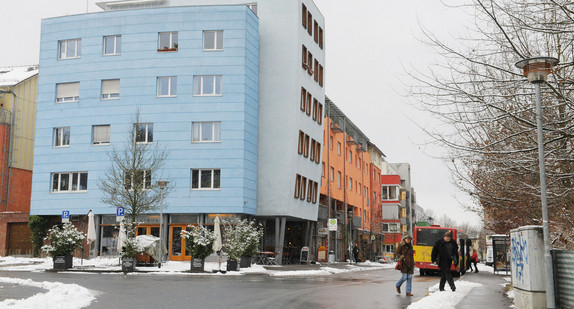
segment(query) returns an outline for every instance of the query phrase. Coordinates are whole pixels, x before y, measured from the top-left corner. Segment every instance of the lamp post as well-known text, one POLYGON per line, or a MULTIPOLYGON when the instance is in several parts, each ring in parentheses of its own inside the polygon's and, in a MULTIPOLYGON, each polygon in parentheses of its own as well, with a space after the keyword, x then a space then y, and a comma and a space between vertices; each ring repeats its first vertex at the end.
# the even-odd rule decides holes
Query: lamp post
POLYGON ((157 180, 157 185, 160 189, 160 220, 159 241, 159 250, 160 254, 159 255, 159 259, 158 268, 161 268, 162 260, 163 256, 162 245, 162 240, 163 220, 163 194, 164 190, 169 182, 164 180, 159 180, 158 182, 157 180))
POLYGON ((536 93, 536 108, 537 130, 538 149, 542 210, 544 249, 544 255, 546 270, 546 294, 547 308, 555 308, 554 278, 549 233, 548 211, 545 170, 544 153, 544 141, 542 125, 541 90, 541 84, 547 80, 547 77, 551 72, 552 67, 558 63, 558 59, 551 57, 535 57, 522 60, 516 63, 515 66, 523 70, 523 74, 527 77, 529 82, 535 85, 536 93))

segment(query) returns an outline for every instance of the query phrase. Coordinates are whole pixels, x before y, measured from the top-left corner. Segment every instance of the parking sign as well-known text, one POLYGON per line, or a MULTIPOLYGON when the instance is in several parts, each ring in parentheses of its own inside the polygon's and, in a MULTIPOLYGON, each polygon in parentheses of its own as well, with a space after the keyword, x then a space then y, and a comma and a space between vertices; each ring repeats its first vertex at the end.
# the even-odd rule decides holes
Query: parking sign
POLYGON ((116 211, 116 222, 120 222, 124 219, 125 215, 125 208, 122 207, 118 207, 116 211))
POLYGON ((62 223, 69 223, 69 218, 70 212, 68 210, 64 210, 63 212, 62 210, 62 223))

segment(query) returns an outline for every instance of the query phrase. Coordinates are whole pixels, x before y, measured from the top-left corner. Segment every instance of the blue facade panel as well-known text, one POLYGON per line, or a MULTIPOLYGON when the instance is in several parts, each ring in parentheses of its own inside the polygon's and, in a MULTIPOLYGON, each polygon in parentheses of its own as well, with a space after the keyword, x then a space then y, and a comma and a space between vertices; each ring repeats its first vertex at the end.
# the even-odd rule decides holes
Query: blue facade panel
POLYGON ((153 175, 153 180, 166 179, 172 182, 174 189, 165 199, 165 213, 235 213, 256 214, 258 97, 258 19, 245 5, 235 6, 176 7, 105 12, 45 19, 42 23, 38 104, 32 192, 31 213, 38 215, 60 215, 63 209, 70 210, 72 214, 84 214, 91 210, 98 214, 115 214, 115 209, 101 202, 102 194, 97 186, 111 165, 107 154, 114 149, 121 150, 126 143, 136 112, 140 111, 140 122, 153 123, 153 140, 168 151, 168 158, 160 175, 153 175), (66 193, 52 193, 51 174, 65 172, 88 172, 87 191, 66 193), (191 169, 221 169, 221 188, 214 190, 191 190, 191 169), (192 143, 192 123, 201 121, 221 122, 221 140, 217 142, 192 143), (221 96, 194 96, 194 77, 198 75, 221 75, 221 96), (56 103, 57 84, 79 82, 79 102, 56 103), (58 41, 81 38, 81 54, 79 58, 59 60, 58 41), (220 51, 203 51, 203 30, 223 30, 224 48, 220 51), (157 97, 157 77, 177 76, 177 95, 173 97, 157 97), (178 49, 174 52, 158 52, 158 32, 178 32, 178 49), (120 99, 101 100, 102 80, 120 79, 120 99), (110 145, 92 145, 92 129, 93 125, 110 125, 110 145), (103 37, 121 34, 121 55, 103 55, 103 37), (54 147, 54 128, 70 127, 70 146, 54 147))

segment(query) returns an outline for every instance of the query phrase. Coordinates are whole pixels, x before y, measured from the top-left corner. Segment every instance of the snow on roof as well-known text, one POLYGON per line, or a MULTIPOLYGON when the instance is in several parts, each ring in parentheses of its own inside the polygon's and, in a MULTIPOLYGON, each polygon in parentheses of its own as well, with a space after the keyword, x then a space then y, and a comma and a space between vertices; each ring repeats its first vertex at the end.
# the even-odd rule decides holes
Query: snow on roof
POLYGON ((39 65, 24 65, 22 66, 0 67, 0 87, 14 86, 38 73, 39 65))

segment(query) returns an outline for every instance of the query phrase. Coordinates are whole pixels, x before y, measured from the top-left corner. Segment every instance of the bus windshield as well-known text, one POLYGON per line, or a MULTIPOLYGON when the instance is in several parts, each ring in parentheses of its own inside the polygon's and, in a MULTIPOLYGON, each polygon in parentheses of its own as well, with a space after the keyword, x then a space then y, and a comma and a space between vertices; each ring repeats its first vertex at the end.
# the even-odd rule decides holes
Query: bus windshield
POLYGON ((445 229, 429 229, 415 228, 416 232, 416 241, 415 245, 420 246, 432 246, 434 245, 436 241, 442 237, 446 231, 445 229))

